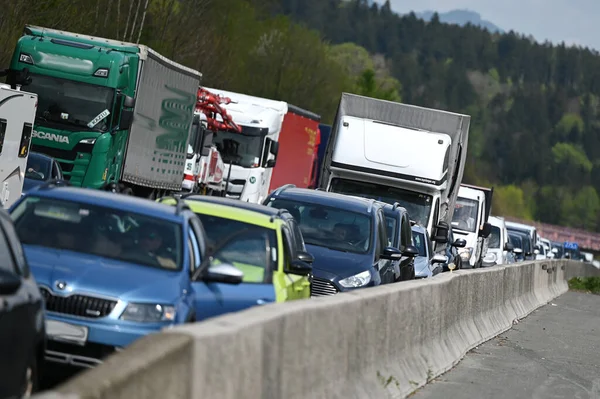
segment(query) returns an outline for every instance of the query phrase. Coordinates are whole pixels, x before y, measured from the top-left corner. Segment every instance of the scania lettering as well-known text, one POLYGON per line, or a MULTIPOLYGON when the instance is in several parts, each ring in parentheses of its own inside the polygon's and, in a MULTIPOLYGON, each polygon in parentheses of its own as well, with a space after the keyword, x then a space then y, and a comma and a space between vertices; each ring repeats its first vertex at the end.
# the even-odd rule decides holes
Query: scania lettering
POLYGON ((110 190, 152 198, 170 191, 181 191, 187 149, 196 101, 196 93, 202 76, 199 72, 171 61, 146 46, 33 26, 26 26, 23 36, 18 40, 11 62, 8 82, 12 85, 23 84, 26 89, 38 95, 39 103, 35 120, 35 134, 32 140, 32 150, 54 157, 60 164, 66 178, 75 186, 110 190))

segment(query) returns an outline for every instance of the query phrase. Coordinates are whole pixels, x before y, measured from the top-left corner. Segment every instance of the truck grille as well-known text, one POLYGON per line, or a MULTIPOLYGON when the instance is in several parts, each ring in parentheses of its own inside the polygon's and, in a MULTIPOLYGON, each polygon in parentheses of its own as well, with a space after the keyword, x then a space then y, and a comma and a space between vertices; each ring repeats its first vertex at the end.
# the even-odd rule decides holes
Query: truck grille
POLYGON ((104 317, 110 314, 116 305, 117 301, 82 295, 72 295, 65 297, 54 295, 46 287, 40 287, 40 291, 44 297, 46 304, 46 309, 51 312, 67 314, 81 317, 94 318, 104 317))
POLYGON ((339 292, 335 285, 329 281, 324 279, 317 278, 313 278, 311 285, 311 297, 328 296, 337 294, 339 292))

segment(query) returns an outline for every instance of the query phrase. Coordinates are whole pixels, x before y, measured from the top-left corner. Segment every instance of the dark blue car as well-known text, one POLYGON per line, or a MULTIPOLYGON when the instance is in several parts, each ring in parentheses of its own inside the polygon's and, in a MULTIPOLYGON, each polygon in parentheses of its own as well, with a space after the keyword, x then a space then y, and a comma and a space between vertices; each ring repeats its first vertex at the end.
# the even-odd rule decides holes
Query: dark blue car
MULTIPOLYGON (((225 262, 212 266, 206 253, 205 232, 198 217, 181 202, 176 206, 168 206, 143 199, 96 190, 58 186, 49 183, 31 191, 14 204, 10 212, 30 267, 46 301, 46 331, 48 338, 45 360, 91 368, 107 355, 128 345, 140 337, 172 325, 195 321, 207 310, 225 309, 227 303, 236 299, 224 297, 221 292, 226 284, 240 284, 244 273, 225 262)), ((229 240, 216 248, 217 259, 219 249, 228 246, 229 240)))
POLYGON ((396 282, 394 262, 400 260, 403 254, 399 249, 389 246, 386 230, 386 221, 382 205, 374 200, 315 190, 296 188, 290 185, 277 189, 266 198, 265 205, 286 209, 298 219, 308 252, 314 256, 313 269, 312 296, 332 295, 343 291, 396 282))
POLYGON ((53 158, 47 155, 35 152, 30 152, 28 156, 27 164, 22 192, 25 193, 32 189, 52 180, 63 180, 63 175, 62 170, 58 162, 53 158))

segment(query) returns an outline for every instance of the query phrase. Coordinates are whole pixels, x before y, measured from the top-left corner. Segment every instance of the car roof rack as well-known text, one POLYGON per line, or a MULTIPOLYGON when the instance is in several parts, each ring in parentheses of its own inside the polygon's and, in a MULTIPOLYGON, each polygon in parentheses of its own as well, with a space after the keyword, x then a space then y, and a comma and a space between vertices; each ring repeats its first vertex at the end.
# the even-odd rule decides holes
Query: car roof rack
POLYGON ((51 179, 36 187, 36 191, 37 190, 47 189, 53 187, 68 186, 72 186, 72 185, 69 181, 62 179, 51 179))
POLYGON ((273 215, 270 217, 270 221, 271 223, 274 222, 275 218, 280 217, 285 213, 289 213, 289 211, 285 208, 278 208, 277 215, 273 215))
POLYGON ((185 202, 182 195, 172 194, 173 195, 166 196, 159 198, 160 204, 165 199, 174 199, 176 202, 175 206, 176 208, 176 214, 178 215, 184 210, 191 210, 189 206, 185 202))
POLYGON ((395 210, 400 207, 401 207, 401 204, 399 202, 395 202, 392 206, 392 209, 395 210))
POLYGON ((410 225, 413 226, 417 224, 418 223, 414 220, 410 220, 410 225))
POLYGON ((288 188, 296 188, 296 185, 289 183, 291 184, 286 184, 274 190, 273 195, 277 195, 281 193, 284 190, 288 188))

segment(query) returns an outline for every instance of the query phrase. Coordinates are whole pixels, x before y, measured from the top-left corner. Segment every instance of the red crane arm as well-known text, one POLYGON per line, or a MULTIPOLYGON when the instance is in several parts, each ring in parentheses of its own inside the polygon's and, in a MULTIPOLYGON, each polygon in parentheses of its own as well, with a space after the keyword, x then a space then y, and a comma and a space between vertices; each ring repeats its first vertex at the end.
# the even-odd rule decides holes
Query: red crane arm
POLYGON ((241 133, 242 130, 240 126, 235 123, 225 109, 221 107, 221 104, 227 104, 231 103, 231 98, 216 95, 201 87, 198 90, 196 108, 199 111, 205 114, 207 119, 208 128, 213 131, 222 130, 231 131, 241 133), (221 115, 222 123, 216 119, 217 115, 221 115))

